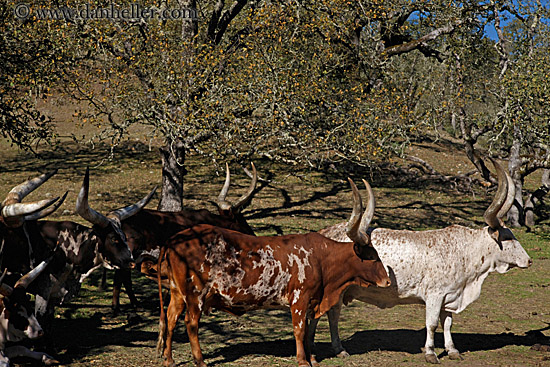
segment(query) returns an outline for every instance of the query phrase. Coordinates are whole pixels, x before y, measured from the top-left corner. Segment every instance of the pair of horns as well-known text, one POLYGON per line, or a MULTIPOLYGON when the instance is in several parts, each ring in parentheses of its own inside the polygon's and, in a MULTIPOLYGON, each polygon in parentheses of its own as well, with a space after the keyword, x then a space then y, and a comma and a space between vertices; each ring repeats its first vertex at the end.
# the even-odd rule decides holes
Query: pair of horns
MULTIPOLYGON (((490 158, 497 172, 498 186, 497 192, 493 201, 486 211, 484 215, 485 220, 489 227, 495 230, 502 227, 504 224, 501 218, 505 216, 513 204, 515 196, 515 186, 510 175, 494 159, 490 158)), ((374 213, 375 202, 373 193, 369 184, 363 179, 368 195, 368 202, 365 211, 362 216, 362 202, 357 188, 351 179, 348 178, 353 192, 353 211, 350 219, 347 224, 346 229, 347 235, 353 241, 360 244, 370 246, 370 237, 366 232, 371 221, 374 213)))
POLYGON ((89 168, 87 168, 81 189, 78 196, 76 204, 76 212, 83 218, 93 224, 105 228, 111 223, 113 219, 121 221, 130 217, 140 211, 151 199, 157 188, 156 185, 154 188, 148 195, 136 203, 113 211, 106 216, 96 211, 90 207, 88 202, 89 186, 89 168))
POLYGON ((40 186, 55 174, 58 170, 54 170, 24 182, 16 186, 10 191, 5 199, 0 206, 2 215, 5 219, 14 218, 21 220, 36 220, 49 215, 59 208, 67 196, 68 191, 61 197, 56 197, 52 199, 46 199, 30 203, 21 203, 21 200, 34 190, 40 186))
POLYGON ((251 163, 252 171, 252 180, 250 185, 246 193, 241 196, 236 202, 232 203, 228 202, 226 199, 230 184, 230 172, 228 164, 226 162, 226 179, 221 191, 219 195, 216 203, 220 211, 238 211, 245 205, 249 202, 254 192, 257 182, 257 174, 256 169, 253 163, 251 163))
POLYGON ((496 170, 498 183, 498 187, 493 201, 487 210, 485 211, 484 216, 485 221, 491 229, 496 230, 502 227, 504 224, 501 218, 505 216, 513 204, 515 196, 515 186, 510 175, 494 159, 490 158, 496 170))
POLYGON ((367 246, 372 247, 370 237, 367 232, 368 228, 373 217, 375 206, 375 201, 373 192, 371 187, 366 180, 362 180, 365 185, 368 199, 366 207, 363 213, 363 203, 357 187, 349 177, 348 180, 352 189, 353 201, 353 210, 350 218, 346 226, 346 234, 352 241, 361 246, 367 246))
POLYGON ((53 257, 52 255, 51 257, 43 261, 36 267, 28 273, 21 277, 15 284, 13 288, 8 285, 3 283, 3 280, 7 272, 6 268, 0 278, 0 293, 5 296, 9 297, 13 292, 14 288, 19 288, 26 289, 45 269, 53 257))

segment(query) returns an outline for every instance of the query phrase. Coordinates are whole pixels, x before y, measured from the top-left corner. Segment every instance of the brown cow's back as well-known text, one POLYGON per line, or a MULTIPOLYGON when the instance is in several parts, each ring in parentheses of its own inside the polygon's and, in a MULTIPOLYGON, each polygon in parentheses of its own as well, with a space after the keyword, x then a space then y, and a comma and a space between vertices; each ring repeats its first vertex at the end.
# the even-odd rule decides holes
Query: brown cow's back
POLYGON ((219 295, 206 300, 205 308, 216 307, 235 313, 241 313, 247 309, 280 306, 289 306, 296 302, 307 292, 310 299, 307 308, 319 313, 325 312, 332 305, 327 304, 320 308, 321 302, 328 303, 336 303, 340 292, 351 284, 366 286, 381 280, 381 276, 375 271, 386 273, 379 262, 362 261, 355 255, 351 243, 343 245, 316 233, 267 237, 256 237, 208 225, 199 225, 180 232, 167 242, 167 257, 172 271, 176 274, 174 281, 185 280, 188 284, 177 284, 178 288, 194 293, 211 292, 219 295), (380 266, 372 266, 376 262, 380 266))

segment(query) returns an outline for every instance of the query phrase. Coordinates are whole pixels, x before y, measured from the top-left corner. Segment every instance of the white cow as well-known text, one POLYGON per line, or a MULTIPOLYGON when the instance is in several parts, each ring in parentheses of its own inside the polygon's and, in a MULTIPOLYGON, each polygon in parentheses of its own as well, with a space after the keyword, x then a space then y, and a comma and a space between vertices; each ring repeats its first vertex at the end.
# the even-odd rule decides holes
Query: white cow
MULTIPOLYGON (((481 229, 473 229, 457 225, 437 230, 419 231, 395 230, 379 228, 372 231, 371 240, 390 277, 392 283, 390 287, 385 289, 373 287, 366 288, 350 287, 339 304, 328 312, 332 344, 335 352, 345 356, 347 352, 343 348, 338 335, 338 320, 342 303, 356 299, 383 308, 392 307, 399 304, 425 304, 427 336, 425 346, 425 357, 427 362, 440 363, 434 351, 434 333, 440 320, 444 333, 445 348, 450 359, 462 359, 451 338, 452 313, 459 313, 480 296, 481 286, 488 275, 495 270, 500 273, 504 273, 514 267, 527 268, 532 264, 532 260, 511 232, 503 223, 501 219, 511 207, 514 197, 514 187, 510 177, 497 162, 493 161, 498 177, 498 189, 494 200, 483 216, 488 226, 481 229)), ((350 242, 346 234, 345 222, 319 231, 325 236, 341 242, 350 242)), ((312 343, 318 319, 311 322, 310 339, 312 343)))

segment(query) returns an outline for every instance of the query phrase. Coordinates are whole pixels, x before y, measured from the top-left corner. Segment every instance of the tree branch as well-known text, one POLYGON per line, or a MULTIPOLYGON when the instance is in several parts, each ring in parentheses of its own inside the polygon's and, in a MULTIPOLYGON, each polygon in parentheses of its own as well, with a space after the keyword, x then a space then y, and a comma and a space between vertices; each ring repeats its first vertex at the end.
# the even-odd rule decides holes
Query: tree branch
POLYGON ((232 5, 230 9, 224 12, 219 21, 217 25, 218 30, 214 38, 215 44, 219 44, 221 41, 230 23, 239 12, 243 9, 247 2, 247 0, 236 0, 232 5))
POLYGON ((405 43, 393 46, 387 48, 382 52, 382 56, 388 58, 397 55, 409 52, 415 49, 418 49, 422 47, 428 47, 426 44, 427 42, 432 41, 444 34, 449 34, 453 32, 457 26, 463 23, 463 20, 458 20, 453 24, 449 24, 443 27, 438 28, 419 38, 405 43))

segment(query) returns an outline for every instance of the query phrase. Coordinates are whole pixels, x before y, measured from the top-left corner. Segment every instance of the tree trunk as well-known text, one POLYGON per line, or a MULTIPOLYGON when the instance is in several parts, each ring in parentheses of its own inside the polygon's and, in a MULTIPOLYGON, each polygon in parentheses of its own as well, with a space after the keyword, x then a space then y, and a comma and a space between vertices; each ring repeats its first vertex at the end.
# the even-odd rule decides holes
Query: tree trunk
POLYGON ((470 161, 472 162, 478 171, 486 181, 491 182, 494 184, 498 183, 491 175, 490 171, 485 164, 483 160, 476 151, 474 147, 475 142, 471 139, 464 139, 464 146, 465 152, 470 161))
MULTIPOLYGON (((468 158, 476 168, 485 180, 494 184, 497 184, 497 181, 491 176, 491 172, 486 166, 483 160, 476 151, 474 147, 476 143, 478 138, 481 134, 481 131, 474 133, 472 131, 472 126, 466 124, 465 119, 465 112, 463 108, 460 108, 458 117, 459 121, 462 138, 463 139, 465 152, 468 158)), ((453 119, 457 118, 453 114, 453 119)))
POLYGON ((544 169, 541 181, 541 186, 534 192, 530 195, 526 201, 524 211, 525 209, 525 226, 531 227, 535 225, 534 214, 534 209, 537 204, 541 203, 543 198, 550 190, 550 169, 544 169))
MULTIPOLYGON (((162 156, 162 187, 161 198, 158 205, 158 210, 163 211, 181 211, 183 208, 183 180, 186 173, 184 164, 186 151, 184 141, 180 138, 174 138, 167 135, 164 147, 160 148, 160 152, 162 156)), ((198 31, 198 23, 197 19, 187 18, 183 18, 181 25, 181 37, 183 42, 192 42, 198 31)), ((179 7, 190 9, 196 11, 196 0, 178 0, 179 7)), ((190 60, 193 58, 194 52, 193 46, 190 45, 186 57, 190 60)))
POLYGON ((520 149, 521 145, 521 133, 518 127, 514 125, 514 139, 510 150, 509 165, 509 171, 515 186, 515 201, 509 211, 507 216, 510 227, 519 227, 525 224, 525 217, 522 194, 523 178, 520 171, 521 165, 520 149))
POLYGON ((185 158, 185 149, 184 142, 179 138, 173 139, 167 137, 165 146, 159 149, 162 157, 162 186, 161 197, 157 209, 161 211, 181 211, 183 208, 183 181, 186 171, 184 166, 185 158))

